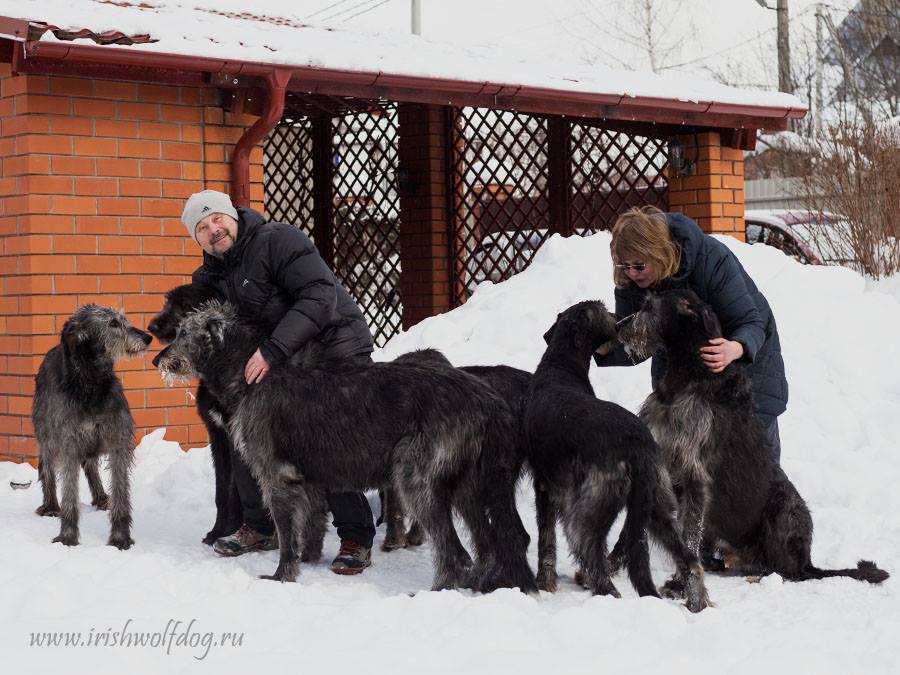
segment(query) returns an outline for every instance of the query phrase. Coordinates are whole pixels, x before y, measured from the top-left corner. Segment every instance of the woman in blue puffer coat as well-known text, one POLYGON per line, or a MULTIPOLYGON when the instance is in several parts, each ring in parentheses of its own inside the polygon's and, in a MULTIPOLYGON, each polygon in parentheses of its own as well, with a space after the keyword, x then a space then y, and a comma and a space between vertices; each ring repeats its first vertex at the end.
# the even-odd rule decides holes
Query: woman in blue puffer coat
MULTIPOLYGON (((767 301, 734 255, 723 243, 704 233, 694 221, 682 214, 665 213, 653 207, 632 208, 619 217, 612 230, 611 252, 614 264, 615 296, 615 311, 618 316, 625 317, 639 310, 648 292, 657 290, 690 289, 713 308, 720 321, 725 337, 713 339, 701 351, 707 368, 718 374, 734 361, 747 368, 752 382, 755 412, 766 431, 776 463, 780 458, 780 442, 777 418, 786 409, 788 389, 775 319, 767 301)), ((620 347, 605 356, 595 355, 598 366, 628 366, 637 363, 620 347)), ((651 374, 654 391, 668 368, 665 352, 658 352, 652 356, 651 374)))

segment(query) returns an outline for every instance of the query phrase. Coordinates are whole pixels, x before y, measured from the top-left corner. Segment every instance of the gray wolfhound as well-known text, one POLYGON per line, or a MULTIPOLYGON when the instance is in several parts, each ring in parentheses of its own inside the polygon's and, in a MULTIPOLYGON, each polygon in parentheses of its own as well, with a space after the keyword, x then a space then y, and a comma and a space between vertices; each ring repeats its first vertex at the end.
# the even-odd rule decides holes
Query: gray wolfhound
POLYGON ((211 303, 202 310, 188 315, 180 324, 176 340, 155 359, 161 373, 183 378, 200 375, 231 416, 230 429, 235 445, 258 480, 278 531, 281 558, 272 579, 293 582, 299 573, 298 522, 305 522, 314 495, 333 490, 350 490, 391 485, 433 541, 435 563, 434 590, 472 584, 481 591, 501 585, 516 586, 528 593, 537 589, 525 557, 529 539, 515 509, 515 468, 511 446, 513 420, 506 406, 479 380, 451 368, 380 363, 335 372, 286 364, 273 369, 260 384, 246 385, 242 368, 262 338, 257 329, 236 319, 233 307, 211 303), (469 569, 470 558, 454 530, 451 510, 455 501, 470 530, 479 564, 476 572, 469 569), (473 496, 457 497, 470 490, 473 496))
MULTIPOLYGON (((515 463, 519 468, 517 473, 521 473, 525 458, 525 452, 521 439, 521 422, 532 374, 523 370, 503 365, 459 367, 459 370, 474 376, 486 384, 505 402, 512 413, 515 423, 514 433, 515 441, 515 463)), ((390 489, 379 491, 383 507, 381 520, 385 521, 388 528, 382 550, 392 550, 403 547, 421 545, 424 535, 418 522, 413 522, 407 532, 405 528, 403 507, 390 489)), ((434 349, 421 349, 404 354, 393 360, 394 364, 432 365, 453 368, 452 364, 441 352, 434 349)))
POLYGON ((60 515, 61 521, 60 534, 52 540, 72 547, 79 542, 78 482, 81 467, 86 474, 94 505, 101 509, 109 508, 111 531, 108 544, 127 550, 133 543, 130 536, 131 516, 129 489, 129 474, 133 459, 133 420, 120 382, 113 369, 115 360, 138 357, 143 354, 152 339, 150 335, 131 326, 123 314, 116 310, 90 304, 82 307, 64 323, 59 344, 47 353, 36 376, 32 415, 40 455, 39 474, 43 492, 43 502, 36 512, 43 516, 60 515), (111 472, 111 500, 105 492, 97 469, 100 455, 108 455, 111 472), (56 473, 62 477, 62 503, 57 502, 56 473))
POLYGON ((595 594, 619 596, 609 576, 611 571, 607 557, 607 535, 619 512, 627 505, 627 512, 618 548, 627 564, 629 578, 639 595, 659 597, 650 573, 647 531, 651 531, 673 557, 688 609, 697 613, 709 605, 699 558, 688 550, 678 532, 672 503, 660 498, 668 492, 668 479, 651 433, 635 415, 616 404, 596 399, 588 375, 591 356, 597 349, 608 350, 617 344, 616 320, 599 301, 585 301, 566 309, 544 336, 548 346, 534 374, 523 420, 523 428, 536 488, 536 506, 539 534, 539 588, 556 590, 556 559, 555 526, 558 517, 562 520, 572 553, 581 568, 582 583, 595 594))
POLYGON ((662 346, 669 354, 669 367, 658 389, 644 401, 640 414, 657 439, 679 494, 679 514, 687 544, 711 562, 713 547, 722 546, 730 573, 740 575, 765 575, 774 572, 794 582, 842 575, 876 584, 890 576, 869 561, 859 561, 856 569, 823 570, 813 565, 810 555, 813 525, 809 510, 793 484, 771 457, 764 433, 754 414, 750 381, 740 363, 731 364, 720 374, 712 374, 702 361, 699 350, 712 338, 722 336, 720 325, 712 309, 688 289, 649 295, 643 306, 622 329, 619 336, 634 353, 649 356, 662 346))

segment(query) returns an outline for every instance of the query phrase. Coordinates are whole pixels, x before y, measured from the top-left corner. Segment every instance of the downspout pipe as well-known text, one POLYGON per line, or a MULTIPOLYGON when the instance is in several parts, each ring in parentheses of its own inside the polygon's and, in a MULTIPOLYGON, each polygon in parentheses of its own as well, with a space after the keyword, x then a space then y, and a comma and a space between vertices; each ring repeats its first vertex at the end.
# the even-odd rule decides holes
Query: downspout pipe
POLYGON ((249 161, 251 151, 281 120, 284 109, 286 88, 291 77, 291 71, 286 69, 275 69, 265 75, 268 95, 265 108, 261 116, 244 134, 235 145, 231 161, 231 197, 235 206, 250 207, 250 180, 249 161))

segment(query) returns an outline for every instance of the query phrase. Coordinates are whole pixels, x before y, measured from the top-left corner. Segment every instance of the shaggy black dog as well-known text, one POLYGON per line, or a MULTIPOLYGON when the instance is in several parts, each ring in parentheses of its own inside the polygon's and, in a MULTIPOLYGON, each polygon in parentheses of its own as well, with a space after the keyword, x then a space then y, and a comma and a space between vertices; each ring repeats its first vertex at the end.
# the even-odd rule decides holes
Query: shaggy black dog
POLYGON ((641 408, 640 417, 647 423, 660 446, 679 495, 679 514, 685 538, 692 551, 709 553, 715 546, 722 546, 730 572, 742 575, 763 575, 775 572, 787 579, 798 581, 843 575, 875 584, 885 580, 889 575, 869 561, 860 561, 855 569, 824 570, 814 566, 810 558, 813 524, 806 504, 782 469, 772 460, 762 428, 755 417, 749 378, 740 364, 732 363, 720 374, 712 374, 701 359, 700 350, 711 338, 723 336, 715 313, 691 291, 683 290, 650 295, 643 306, 621 331, 620 336, 630 350, 647 357, 663 346, 668 354, 669 368, 657 391, 650 395, 641 408))
POLYGON ((647 529, 653 524, 656 536, 676 560, 677 574, 690 611, 697 612, 709 605, 698 558, 690 554, 678 534, 672 514, 657 506, 664 503, 656 498, 665 471, 661 470, 658 448, 647 428, 637 417, 620 406, 596 399, 588 377, 591 355, 597 350, 610 350, 616 343, 616 320, 599 301, 578 302, 560 314, 554 326, 544 336, 548 346, 533 377, 523 420, 523 428, 536 484, 536 505, 539 533, 539 587, 553 591, 556 586, 555 523, 561 517, 571 550, 582 571, 583 583, 595 594, 619 596, 611 580, 607 553, 607 535, 619 512, 628 505, 620 543, 631 581, 640 596, 658 596, 650 574, 647 529))
POLYGON ((235 445, 257 478, 279 534, 280 562, 271 578, 283 581, 295 580, 299 571, 298 526, 310 509, 311 495, 338 490, 354 490, 391 484, 413 516, 421 522, 433 542, 435 562, 434 589, 453 588, 473 583, 481 591, 505 584, 535 593, 535 580, 525 558, 529 539, 515 509, 515 469, 511 444, 513 420, 506 406, 479 380, 451 368, 378 363, 339 372, 301 367, 290 363, 272 369, 262 383, 246 385, 242 368, 262 338, 256 329, 235 319, 233 308, 213 303, 181 321, 175 341, 154 360, 163 374, 185 378, 199 375, 231 414, 230 429, 235 445), (456 503, 471 532, 479 564, 475 576, 469 568, 470 559, 453 526, 451 508, 456 503))
POLYGON ((80 308, 64 324, 59 344, 47 353, 36 376, 32 415, 36 438, 40 453, 39 476, 42 485, 43 501, 36 511, 40 516, 61 516, 60 534, 52 540, 70 546, 79 544, 78 482, 81 469, 85 471, 92 497, 92 504, 101 509, 109 509, 111 531, 108 544, 126 550, 134 543, 130 535, 131 518, 129 476, 133 458, 133 420, 120 382, 114 371, 114 361, 141 356, 152 339, 150 335, 132 327, 122 313, 117 310, 90 304, 80 308), (111 499, 106 496, 98 471, 99 457, 108 455, 111 474, 111 499), (62 505, 56 500, 56 473, 60 474, 62 482, 62 505))
MULTIPOLYGON (((210 546, 219 538, 235 532, 243 523, 242 507, 232 475, 231 456, 231 444, 227 430, 227 413, 210 393, 208 388, 201 379, 195 397, 198 413, 207 430, 214 470, 216 518, 211 530, 204 536, 202 542, 210 546)), ((148 324, 148 331, 163 344, 170 344, 175 338, 179 322, 190 312, 199 309, 205 302, 218 299, 216 292, 209 287, 197 284, 186 284, 172 289, 166 293, 164 307, 148 324)))
MULTIPOLYGON (((503 365, 495 366, 466 366, 458 369, 476 377, 489 386, 508 406, 516 423, 514 431, 515 439, 515 456, 513 461, 518 468, 517 473, 521 473, 525 459, 525 450, 521 440, 521 422, 532 376, 530 372, 503 365)), ((379 520, 387 523, 388 530, 382 548, 387 551, 402 547, 421 545, 424 535, 418 522, 413 522, 407 532, 405 527, 403 506, 391 490, 381 490, 382 516, 379 520)), ((396 358, 392 363, 397 364, 429 365, 449 368, 453 368, 452 364, 440 351, 433 349, 421 349, 404 354, 396 358)))

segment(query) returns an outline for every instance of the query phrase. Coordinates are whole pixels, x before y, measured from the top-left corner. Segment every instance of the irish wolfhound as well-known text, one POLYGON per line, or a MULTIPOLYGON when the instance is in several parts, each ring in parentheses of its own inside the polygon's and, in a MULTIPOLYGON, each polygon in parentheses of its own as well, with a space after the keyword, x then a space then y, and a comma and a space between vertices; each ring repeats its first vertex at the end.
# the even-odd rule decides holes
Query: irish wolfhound
POLYGON ((676 562, 677 576, 684 590, 688 609, 696 613, 709 605, 698 558, 687 549, 677 531, 671 504, 662 499, 668 489, 657 446, 645 425, 632 413, 613 403, 596 399, 588 377, 590 358, 596 350, 610 350, 616 343, 616 321, 599 300, 578 303, 561 313, 545 336, 548 346, 534 374, 523 419, 523 429, 536 486, 536 505, 539 533, 539 588, 553 591, 556 587, 555 523, 560 517, 572 552, 580 567, 584 585, 595 594, 619 596, 610 578, 610 569, 607 557, 607 535, 619 512, 627 505, 627 511, 619 546, 631 581, 639 595, 659 597, 650 573, 647 531, 649 527, 676 562))
POLYGON ((720 374, 712 374, 701 359, 700 350, 712 338, 723 336, 715 313, 690 290, 679 290, 650 295, 643 306, 621 330, 620 336, 631 351, 647 357, 663 346, 669 355, 669 367, 657 391, 649 396, 639 412, 661 447, 666 464, 679 491, 679 515, 685 539, 694 553, 709 553, 718 545, 726 552, 726 565, 734 575, 764 575, 774 572, 794 582, 841 575, 878 584, 890 576, 869 561, 859 561, 856 569, 821 570, 812 564, 810 554, 813 524, 806 504, 780 466, 773 461, 762 428, 755 417, 749 378, 740 363, 731 364, 720 374))
MULTIPOLYGON (((521 421, 532 375, 526 371, 503 365, 495 366, 465 366, 458 369, 476 377, 485 383, 506 403, 513 415, 515 423, 515 462, 521 472, 525 458, 525 452, 521 440, 521 421)), ((387 530, 382 549, 388 551, 404 547, 421 545, 423 539, 423 533, 418 522, 413 522, 407 532, 405 528, 404 511, 394 492, 389 489, 384 489, 379 492, 382 503, 382 515, 379 520, 387 523, 387 530)), ((427 364, 452 368, 451 362, 440 352, 434 349, 421 349, 404 354, 393 360, 393 364, 409 364, 418 365, 427 364)))
POLYGON ((392 485, 411 514, 420 521, 433 541, 435 563, 434 590, 467 585, 473 578, 475 587, 486 591, 498 585, 516 586, 527 593, 537 590, 525 557, 529 539, 515 509, 515 473, 511 415, 505 405, 479 380, 451 368, 378 363, 338 372, 305 368, 289 363, 272 369, 262 383, 246 385, 242 369, 261 338, 257 329, 235 319, 233 308, 213 303, 181 322, 175 341, 154 360, 163 374, 182 378, 200 376, 231 414, 230 429, 235 445, 260 483, 264 498, 279 531, 280 559, 272 580, 295 581, 299 570, 297 521, 306 519, 311 494, 392 485), (451 511, 454 500, 461 506, 461 515, 470 528, 479 564, 477 575, 470 575, 469 558, 453 526, 451 511), (459 492, 471 491, 474 496, 454 499, 459 492))
MULTIPOLYGON (((208 388, 201 379, 195 397, 198 412, 207 430, 214 470, 216 518, 212 527, 203 538, 203 543, 211 545, 219 538, 235 532, 243 523, 242 507, 232 475, 231 443, 227 430, 227 413, 210 393, 208 388)), ((167 291, 163 308, 149 323, 148 330, 163 344, 169 344, 174 340, 179 323, 189 312, 199 309, 202 304, 218 298, 215 291, 209 287, 198 284, 185 284, 167 291)))
POLYGON ((131 326, 123 314, 116 310, 90 304, 82 307, 64 323, 60 343, 47 353, 36 376, 32 415, 40 455, 39 474, 43 492, 43 502, 36 512, 43 516, 60 515, 61 521, 60 534, 52 540, 72 547, 79 542, 78 484, 80 468, 84 469, 92 496, 92 504, 101 509, 109 508, 111 531, 108 544, 127 550, 133 543, 130 536, 131 516, 129 493, 129 474, 133 459, 133 422, 121 383, 113 370, 114 361, 143 355, 152 339, 150 335, 131 326), (107 498, 98 471, 98 460, 101 455, 108 455, 111 472, 111 500, 107 498), (55 474, 59 472, 62 482, 62 505, 57 500, 55 474))

